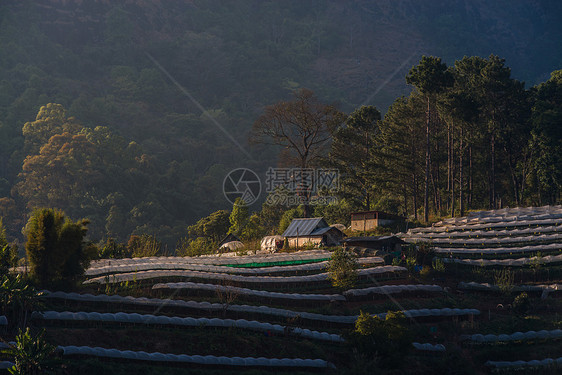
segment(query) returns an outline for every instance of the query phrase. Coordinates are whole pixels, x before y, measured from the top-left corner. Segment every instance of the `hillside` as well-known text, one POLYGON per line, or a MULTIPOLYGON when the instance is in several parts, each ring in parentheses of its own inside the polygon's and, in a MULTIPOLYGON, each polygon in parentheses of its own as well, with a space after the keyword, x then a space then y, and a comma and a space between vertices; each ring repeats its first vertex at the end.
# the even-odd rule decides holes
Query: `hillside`
POLYGON ((562 5, 547 1, 513 2, 457 1, 310 1, 303 5, 301 1, 245 1, 227 4, 221 1, 129 1, 118 5, 109 1, 64 1, 46 0, 3 2, 0 9, 0 136, 0 215, 11 218, 10 236, 19 236, 26 217, 14 217, 14 212, 26 212, 33 203, 13 190, 27 153, 22 135, 23 124, 34 121, 40 108, 48 103, 58 103, 83 127, 105 126, 125 144, 130 144, 139 163, 125 172, 134 171, 126 185, 136 188, 115 188, 112 192, 92 193, 97 206, 81 203, 80 208, 62 207, 72 215, 91 218, 90 235, 97 240, 109 232, 124 240, 131 232, 152 232, 173 244, 196 219, 228 205, 222 194, 221 183, 228 170, 243 166, 262 171, 275 164, 278 150, 246 145, 249 129, 264 107, 288 97, 293 90, 304 87, 312 88, 324 102, 335 102, 346 113, 365 103, 375 105, 384 112, 397 96, 411 92, 403 77, 423 54, 442 56, 449 64, 465 55, 487 56, 491 53, 504 57, 517 79, 526 81, 528 86, 544 81, 562 62, 562 51, 557 47, 562 34, 559 21, 562 5), (250 150, 251 159, 233 145, 193 100, 178 88, 178 83, 235 139, 250 150), (176 81, 171 81, 164 70, 176 81))

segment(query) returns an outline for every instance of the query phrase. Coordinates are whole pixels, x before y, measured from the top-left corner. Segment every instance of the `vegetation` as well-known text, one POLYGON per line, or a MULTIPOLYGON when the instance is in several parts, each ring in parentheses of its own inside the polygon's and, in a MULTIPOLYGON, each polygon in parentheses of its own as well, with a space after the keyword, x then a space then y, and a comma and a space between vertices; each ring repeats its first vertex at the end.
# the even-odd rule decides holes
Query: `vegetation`
POLYGON ((45 333, 43 330, 34 337, 28 327, 25 331, 20 330, 15 340, 15 345, 1 351, 6 354, 14 358, 15 364, 9 371, 11 374, 24 375, 28 375, 43 374, 53 370, 53 365, 57 362, 54 358, 54 352, 56 348, 45 341, 43 337, 45 333))
POLYGON ((59 288, 72 288, 83 274, 89 263, 89 259, 85 251, 84 237, 87 231, 88 220, 81 220, 74 222, 64 216, 61 211, 52 209, 35 209, 32 214, 25 228, 27 238, 26 251, 30 267, 29 277, 41 288, 46 288, 55 286, 59 288))
POLYGON ((354 254, 342 248, 337 248, 332 254, 328 266, 328 274, 333 286, 342 290, 352 289, 357 281, 357 274, 358 264, 354 254))

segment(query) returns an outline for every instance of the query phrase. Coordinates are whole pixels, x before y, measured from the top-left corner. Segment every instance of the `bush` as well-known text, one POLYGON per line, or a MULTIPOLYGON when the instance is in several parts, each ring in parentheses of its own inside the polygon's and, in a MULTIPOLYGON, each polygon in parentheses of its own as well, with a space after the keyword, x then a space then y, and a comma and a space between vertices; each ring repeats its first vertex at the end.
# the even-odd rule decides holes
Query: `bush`
POLYGON ((440 273, 445 272, 445 265, 443 260, 439 258, 435 258, 432 262, 432 267, 435 271, 440 272, 440 273))
POLYGON ((40 332, 36 337, 32 336, 29 328, 24 332, 20 330, 18 335, 16 336, 15 345, 2 350, 2 353, 14 357, 15 365, 8 371, 13 374, 38 374, 47 373, 53 366, 56 362, 54 358, 54 354, 56 347, 46 342, 43 338, 44 330, 40 332))
POLYGON ((144 234, 140 236, 136 235, 131 235, 127 244, 127 252, 133 257, 150 257, 155 256, 160 254, 161 247, 161 243, 153 236, 144 234))
POLYGON ((520 294, 513 300, 512 307, 515 312, 520 314, 524 314, 529 310, 530 306, 530 302, 527 293, 524 292, 520 294))
POLYGON ((180 256, 197 256, 215 253, 217 249, 217 243, 206 237, 199 237, 193 240, 181 239, 176 248, 176 253, 180 256))
POLYGON ((361 311, 360 315, 355 324, 355 329, 350 336, 350 342, 359 353, 366 353, 372 355, 377 354, 384 361, 391 365, 397 365, 400 358, 403 358, 411 348, 411 333, 407 323, 405 315, 401 312, 387 312, 386 316, 383 320, 377 316, 372 316, 361 311))
POLYGON ((343 290, 351 288, 355 285, 357 278, 357 272, 358 264, 354 255, 350 252, 342 248, 339 248, 332 253, 331 261, 329 261, 328 270, 329 278, 332 282, 332 286, 343 290))
POLYGON ((505 294, 509 294, 512 292, 514 285, 514 274, 511 270, 506 268, 507 269, 498 270, 494 271, 494 282, 499 288, 501 292, 505 294))
POLYGON ((126 246, 124 244, 116 242, 114 238, 109 237, 101 248, 99 252, 99 257, 105 259, 118 259, 130 257, 131 255, 127 250, 126 246))

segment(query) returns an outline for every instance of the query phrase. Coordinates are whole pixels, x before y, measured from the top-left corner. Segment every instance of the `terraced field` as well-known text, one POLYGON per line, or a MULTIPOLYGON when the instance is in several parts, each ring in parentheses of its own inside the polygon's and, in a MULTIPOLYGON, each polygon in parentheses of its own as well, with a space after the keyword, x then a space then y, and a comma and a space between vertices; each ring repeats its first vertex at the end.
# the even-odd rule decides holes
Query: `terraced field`
MULTIPOLYGON (((560 250, 556 250, 562 221, 562 206, 472 213, 469 217, 443 221, 430 228, 415 229, 400 235, 408 242, 430 241, 435 248, 434 270, 426 266, 420 273, 411 261, 392 265, 377 257, 360 257, 357 284, 350 290, 340 290, 331 286, 326 269, 331 253, 323 250, 245 256, 184 258, 172 257, 101 260, 92 263, 79 292, 44 291, 42 310, 32 313, 30 323, 34 330, 45 329, 47 340, 56 345, 70 372, 83 374, 144 372, 148 374, 189 373, 300 373, 359 374, 363 373, 482 374, 495 371, 525 373, 559 373, 562 368, 560 283, 560 250), (389 311, 403 311, 407 319, 408 343, 394 353, 365 350, 351 333, 362 312, 385 319, 389 311), (507 242, 512 249, 536 248, 535 251, 504 251, 507 242)), ((0 317, 0 325, 9 326, 10 322, 0 317)))

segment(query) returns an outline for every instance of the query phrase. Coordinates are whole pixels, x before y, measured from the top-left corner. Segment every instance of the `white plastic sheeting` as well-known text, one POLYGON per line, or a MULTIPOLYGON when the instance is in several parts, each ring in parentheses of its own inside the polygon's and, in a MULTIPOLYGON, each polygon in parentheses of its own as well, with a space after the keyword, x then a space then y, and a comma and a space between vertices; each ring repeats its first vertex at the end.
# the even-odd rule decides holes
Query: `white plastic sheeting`
POLYGON ((279 358, 281 359, 258 357, 260 358, 247 357, 243 358, 239 357, 220 357, 209 355, 205 356, 195 355, 187 355, 165 354, 157 352, 153 353, 149 353, 142 351, 122 351, 115 349, 107 349, 98 347, 78 346, 59 346, 58 348, 62 350, 64 355, 74 355, 116 358, 133 360, 175 363, 187 363, 203 365, 242 366, 281 367, 293 367, 324 368, 333 367, 332 363, 319 359, 299 359, 279 358))
POLYGON ((180 282, 178 283, 161 283, 157 284, 152 287, 153 290, 201 290, 215 292, 228 292, 238 294, 268 298, 298 300, 329 301, 345 301, 344 295, 334 294, 329 295, 317 294, 280 293, 278 292, 273 292, 228 286, 224 286, 220 285, 199 283, 185 282, 180 282))
MULTIPOLYGON (((135 272, 150 270, 184 270, 247 275, 257 275, 301 271, 306 272, 326 269, 328 265, 328 261, 295 265, 276 266, 257 268, 248 268, 208 265, 204 264, 190 264, 182 262, 175 263, 167 262, 156 262, 148 263, 112 265, 90 268, 86 270, 85 275, 90 276, 95 276, 107 274, 135 272)), ((384 259, 377 257, 366 257, 358 259, 359 265, 372 264, 384 264, 384 259)))
POLYGON ((275 324, 265 323, 254 321, 249 321, 244 319, 232 320, 233 319, 179 317, 157 316, 149 314, 125 313, 124 312, 114 313, 82 312, 58 312, 54 311, 38 312, 32 312, 32 319, 75 321, 116 322, 121 323, 156 325, 166 325, 196 327, 232 327, 256 331, 271 332, 282 334, 289 332, 294 335, 316 340, 335 342, 344 342, 343 338, 339 335, 299 328, 291 328, 275 324))
POLYGON ((553 366, 562 367, 562 357, 558 357, 560 358, 554 359, 548 358, 540 360, 522 361, 523 360, 515 361, 488 361, 484 364, 497 369, 514 368, 537 367, 542 367, 553 366))
MULTIPOLYGON (((226 307, 227 311, 242 313, 251 313, 276 316, 286 318, 294 318, 298 317, 306 320, 310 320, 346 324, 354 324, 358 316, 327 315, 275 308, 265 306, 231 305, 226 306, 221 304, 214 303, 163 299, 151 299, 142 297, 138 298, 129 296, 125 297, 114 295, 110 296, 106 295, 98 295, 43 291, 45 298, 54 298, 79 301, 99 302, 110 303, 125 303, 149 306, 165 306, 181 307, 211 311, 224 311, 226 307)), ((481 311, 474 309, 443 308, 445 309, 435 309, 405 310, 404 313, 407 317, 432 316, 450 316, 479 315, 481 311)), ((375 314, 383 319, 386 315, 386 313, 375 314)))
POLYGON ((479 343, 492 343, 516 341, 539 340, 558 339, 562 339, 562 330, 557 329, 548 331, 548 330, 521 332, 516 332, 512 334, 502 334, 498 335, 490 334, 484 335, 480 334, 476 334, 464 336, 460 337, 463 339, 479 343))
POLYGON ((472 231, 499 228, 508 228, 544 226, 556 226, 562 224, 562 219, 544 219, 540 220, 525 220, 505 222, 501 222, 482 224, 476 224, 438 227, 434 226, 426 228, 415 228, 408 231, 408 233, 413 234, 433 232, 445 232, 468 231, 472 231))
POLYGON ((353 289, 343 292, 343 295, 347 297, 350 296, 363 296, 371 294, 381 294, 385 295, 390 294, 394 294, 408 292, 442 292, 443 290, 440 286, 436 285, 430 285, 417 284, 413 285, 385 285, 376 287, 372 287, 360 289, 353 289))
POLYGON ((421 240, 449 238, 451 239, 462 238, 502 237, 537 235, 562 232, 562 225, 558 225, 556 226, 546 226, 526 228, 522 229, 500 230, 479 230, 463 231, 441 232, 423 232, 402 234, 402 236, 414 240, 418 238, 421 240))
POLYGON ((500 266, 521 267, 528 266, 534 264, 543 264, 562 263, 562 254, 558 255, 552 255, 544 256, 540 258, 534 257, 527 258, 509 259, 468 259, 446 258, 442 258, 443 262, 448 263, 456 263, 465 265, 486 267, 493 266, 500 266))
POLYGON ((331 258, 331 252, 322 250, 310 250, 291 253, 281 253, 261 255, 231 256, 225 256, 225 254, 218 254, 206 256, 194 257, 155 257, 135 258, 113 259, 102 259, 91 262, 90 268, 94 268, 112 265, 132 264, 153 263, 159 262, 164 263, 204 264, 213 265, 238 265, 252 263, 285 262, 289 261, 316 260, 331 258))
POLYGON ((275 235, 273 236, 267 236, 262 239, 261 242, 260 246, 261 250, 267 251, 274 252, 278 250, 277 243, 279 243, 283 244, 284 238, 284 237, 279 235, 275 235))
POLYGON ((552 243, 554 244, 540 245, 533 245, 518 247, 509 247, 487 248, 439 248, 437 247, 434 249, 436 253, 445 254, 510 254, 517 253, 542 252, 548 252, 560 250, 562 249, 562 243, 552 243))
MULTIPOLYGON (((238 282, 243 283, 273 284, 274 283, 304 283, 325 281, 328 277, 328 273, 323 273, 311 275, 297 276, 249 276, 225 274, 195 271, 177 270, 149 270, 130 273, 125 273, 93 278, 84 281, 84 284, 96 283, 100 284, 113 283, 168 277, 180 277, 238 282)), ((405 272, 406 268, 398 266, 379 266, 379 267, 360 269, 358 271, 358 276, 376 275, 399 272, 405 272)))
POLYGON ((499 245, 519 243, 535 243, 559 241, 562 240, 562 233, 557 233, 555 234, 547 234, 523 236, 506 237, 486 238, 462 238, 458 239, 440 238, 435 238, 433 239, 425 237, 411 237, 407 239, 415 242, 420 241, 426 241, 430 242, 434 245, 442 245, 444 244, 470 246, 499 245))
POLYGON ((421 343, 413 342, 412 344, 416 350, 426 351, 441 352, 445 352, 446 350, 445 346, 441 344, 435 344, 435 345, 428 343, 421 343))
MULTIPOLYGON (((562 290, 562 284, 551 284, 549 285, 528 285, 514 286, 512 291, 519 292, 541 292, 545 290, 550 291, 558 291, 562 290)), ((465 282, 460 282, 457 287, 459 289, 469 290, 484 291, 490 291, 499 292, 500 290, 499 286, 487 283, 465 282)))
POLYGON ((452 218, 443 220, 433 225, 437 227, 442 226, 453 226, 459 224, 482 223, 492 223, 500 221, 506 222, 524 220, 538 220, 562 218, 562 206, 545 206, 541 207, 527 207, 509 208, 497 210, 472 212, 467 216, 459 218, 452 218))

